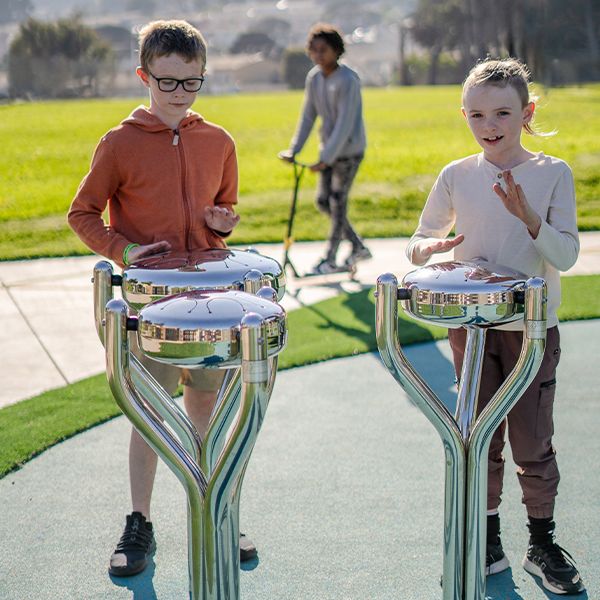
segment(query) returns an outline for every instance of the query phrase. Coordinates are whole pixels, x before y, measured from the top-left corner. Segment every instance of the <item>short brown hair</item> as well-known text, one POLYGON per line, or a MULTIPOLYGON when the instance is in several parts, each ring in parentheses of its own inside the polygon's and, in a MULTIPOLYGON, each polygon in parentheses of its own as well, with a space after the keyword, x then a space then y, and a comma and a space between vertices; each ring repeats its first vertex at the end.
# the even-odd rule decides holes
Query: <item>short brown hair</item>
POLYGON ((150 62, 158 57, 165 56, 175 53, 181 56, 188 62, 199 59, 205 68, 206 64, 206 43, 201 33, 185 20, 161 20, 148 23, 139 31, 139 47, 140 65, 144 71, 148 71, 150 62))
POLYGON ((345 47, 341 31, 333 25, 325 23, 317 23, 311 27, 308 34, 306 46, 307 53, 310 49, 311 43, 316 39, 322 39, 336 52, 339 58, 345 51, 345 47))

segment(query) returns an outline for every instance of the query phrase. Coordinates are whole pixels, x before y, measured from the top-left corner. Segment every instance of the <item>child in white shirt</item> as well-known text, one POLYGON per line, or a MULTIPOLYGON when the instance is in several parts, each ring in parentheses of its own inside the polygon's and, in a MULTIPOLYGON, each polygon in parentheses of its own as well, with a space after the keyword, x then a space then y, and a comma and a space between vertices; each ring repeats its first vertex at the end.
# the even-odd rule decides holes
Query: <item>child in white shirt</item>
MULTIPOLYGON (((495 60, 487 59, 473 67, 464 83, 462 111, 482 153, 452 162, 442 170, 427 200, 418 227, 407 248, 408 258, 416 265, 424 265, 433 254, 453 250, 456 260, 483 260, 513 268, 528 275, 545 278, 548 286, 547 322, 548 326, 546 350, 538 375, 493 436, 488 457, 488 508, 486 572, 494 575, 510 566, 500 540, 499 506, 501 499, 504 460, 502 454, 506 424, 529 521, 530 541, 523 563, 527 571, 541 578, 545 588, 557 594, 576 594, 586 590, 569 554, 554 542, 554 502, 560 477, 552 444, 553 424, 552 418, 560 344, 556 311, 560 303, 560 271, 567 271, 576 261, 579 249, 573 176, 567 164, 559 159, 527 150, 521 143, 522 130, 535 135, 531 124, 536 106, 529 94, 529 73, 527 67, 516 59, 495 60), (453 227, 456 237, 446 238, 453 227)), ((514 366, 521 350, 522 328, 518 322, 490 329, 487 335, 477 412, 484 408, 514 366)), ((463 328, 448 330, 457 376, 461 373, 467 331, 463 328)))

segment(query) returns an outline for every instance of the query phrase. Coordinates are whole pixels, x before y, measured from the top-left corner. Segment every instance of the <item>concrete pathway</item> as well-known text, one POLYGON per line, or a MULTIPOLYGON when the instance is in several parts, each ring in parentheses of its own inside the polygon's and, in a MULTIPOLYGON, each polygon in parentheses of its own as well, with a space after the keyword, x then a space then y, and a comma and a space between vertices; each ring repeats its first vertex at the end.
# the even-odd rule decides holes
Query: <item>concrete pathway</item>
MULTIPOLYGON (((241 600, 440 600, 439 576, 442 568, 443 450, 438 434, 400 389, 374 353, 281 372, 247 473, 242 500, 242 528, 257 542, 260 556, 241 572, 241 600)), ((5 600, 182 600, 187 597, 186 520, 185 497, 175 477, 160 464, 153 506, 153 517, 159 548, 148 570, 137 577, 112 581, 107 573, 108 558, 120 534, 126 512, 129 508, 127 466, 128 422, 122 416, 54 447, 0 481, 0 599, 5 600)), ((557 507, 558 541, 574 555, 588 589, 580 600, 600 600, 600 521, 598 514, 600 479, 595 458, 600 456, 598 393, 600 374, 593 349, 600 335, 600 320, 563 324, 555 439, 562 476, 557 507)), ((504 544, 512 569, 487 579, 487 600, 539 600, 560 598, 544 591, 520 566, 527 540, 525 517, 512 462, 507 456, 505 499, 501 507, 504 544)), ((407 356, 442 399, 450 405, 454 400, 449 348, 445 341, 408 347, 407 356)))
MULTIPOLYGON (((77 258, 45 259, 28 261, 0 262, 0 346, 2 353, 0 364, 0 407, 34 396, 46 390, 62 386, 104 370, 104 354, 94 329, 91 277, 93 266, 100 258, 93 256, 77 258)), ((368 244, 374 256, 372 260, 359 264, 356 282, 350 282, 336 276, 336 282, 316 286, 309 280, 298 281, 288 278, 288 293, 283 302, 288 310, 338 294, 340 290, 357 291, 363 286, 372 286, 381 273, 390 271, 401 277, 413 268, 404 256, 407 238, 393 239, 369 239, 368 244)), ((566 275, 600 273, 600 232, 581 233, 581 252, 579 261, 566 275)), ((324 253, 325 242, 297 242, 292 248, 290 253, 295 266, 301 273, 309 270, 324 253)), ((263 254, 282 260, 283 254, 282 244, 262 244, 255 247, 263 254)), ((340 256, 344 257, 349 248, 341 247, 340 256)), ((444 255, 439 260, 448 260, 444 255)))

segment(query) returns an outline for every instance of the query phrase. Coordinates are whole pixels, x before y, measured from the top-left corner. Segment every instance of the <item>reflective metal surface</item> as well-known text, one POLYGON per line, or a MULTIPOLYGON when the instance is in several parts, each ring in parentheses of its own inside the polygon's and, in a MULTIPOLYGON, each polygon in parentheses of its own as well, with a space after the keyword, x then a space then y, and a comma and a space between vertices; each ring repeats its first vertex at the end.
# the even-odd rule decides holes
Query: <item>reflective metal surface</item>
POLYGON ((411 292, 410 300, 403 300, 402 305, 405 311, 417 319, 442 325, 451 328, 457 328, 463 325, 490 326, 522 319, 523 303, 517 302, 518 292, 522 294, 527 276, 513 270, 486 262, 449 261, 420 268, 407 274, 403 279, 402 286, 411 292))
POLYGON ((106 349, 107 374, 112 392, 122 410, 145 440, 180 479, 188 497, 188 561, 191 600, 239 600, 239 509, 241 488, 246 468, 266 411, 275 380, 278 354, 286 344, 285 311, 276 302, 285 292, 285 280, 278 263, 253 251, 216 250, 182 255, 161 255, 127 268, 122 277, 114 274, 111 263, 100 261, 94 268, 94 315, 98 334, 106 349), (178 366, 227 368, 203 443, 195 427, 185 413, 130 351, 127 332, 135 328, 141 350, 157 360, 178 366), (113 287, 122 285, 125 300, 113 300, 113 287), (142 309, 138 318, 134 312, 142 309))
POLYGON ((106 305, 113 297, 113 286, 116 281, 114 271, 112 265, 107 261, 102 260, 95 264, 92 279, 93 287, 94 309, 94 317, 96 329, 103 346, 104 344, 104 332, 105 310, 106 305))
POLYGON ((122 291, 123 298, 133 309, 137 310, 151 302, 173 295, 193 290, 244 290, 244 279, 250 271, 257 271, 261 278, 259 287, 269 286, 276 290, 278 300, 283 297, 285 290, 285 275, 279 263, 275 260, 250 250, 213 249, 183 253, 166 253, 146 258, 128 266, 123 270, 122 291))
POLYGON ((466 550, 464 570, 465 576, 465 600, 485 600, 485 568, 488 461, 489 448, 493 434, 508 413, 527 389, 537 374, 544 356, 546 341, 546 302, 547 292, 545 280, 538 278, 529 278, 525 286, 525 306, 523 342, 519 358, 514 368, 486 407, 477 418, 468 439, 464 442, 468 446, 467 467, 466 510, 465 519, 467 526, 465 537, 466 550))
MULTIPOLYGON (((190 599, 195 600, 237 600, 239 596, 239 506, 241 487, 246 468, 266 411, 275 376, 276 358, 269 358, 275 351, 268 347, 267 323, 263 316, 253 312, 244 313, 239 324, 240 344, 236 374, 228 380, 226 389, 211 417, 206 437, 211 446, 209 453, 202 448, 194 426, 184 417, 177 416, 176 427, 168 427, 161 419, 173 420, 173 407, 167 407, 158 414, 152 408, 152 403, 168 403, 166 394, 139 363, 132 359, 129 349, 127 330, 135 326, 137 321, 129 316, 126 302, 112 299, 106 306, 106 344, 107 375, 112 392, 120 407, 147 442, 166 463, 180 480, 188 496, 188 561, 190 581, 190 599), (151 404, 145 394, 154 396, 151 404)), ((213 304, 218 305, 229 302, 224 293, 214 292, 213 304)))
POLYGON ((378 347, 384 364, 434 426, 442 438, 446 467, 445 484, 443 594, 444 600, 485 600, 485 562, 487 475, 487 457, 492 434, 535 377, 544 355, 546 330, 546 286, 543 280, 534 278, 521 282, 513 277, 514 272, 497 267, 492 270, 487 265, 479 272, 469 263, 444 263, 448 267, 419 269, 406 277, 407 289, 399 290, 396 278, 391 273, 380 276, 377 283, 376 327, 378 347), (428 320, 447 327, 456 327, 456 319, 470 314, 464 364, 459 385, 456 420, 408 362, 399 345, 397 304, 399 298, 409 314, 420 320, 425 313, 428 320), (485 339, 485 328, 506 321, 524 317, 523 346, 516 366, 487 406, 475 420, 476 406, 485 339), (467 273, 476 273, 475 281, 489 280, 487 273, 492 273, 490 285, 508 285, 507 290, 489 288, 491 296, 473 287, 467 273), (462 316, 453 315, 449 318, 441 302, 446 300, 454 307, 465 309, 462 316), (497 320, 489 307, 515 305, 497 313, 497 320), (463 273, 462 281, 456 282, 456 275, 463 273), (473 315, 480 317, 474 324, 473 315), (425 306, 436 308, 424 311, 425 306))
POLYGON ((279 305, 270 300, 244 292, 212 290, 187 292, 156 301, 142 308, 139 313, 138 339, 141 350, 148 356, 160 362, 183 367, 224 368, 239 365, 241 360, 240 337, 240 323, 247 313, 258 313, 265 322, 267 344, 269 356, 277 354, 285 344, 286 336, 285 310, 279 305))
POLYGON ((451 414, 446 407, 412 366, 401 349, 398 333, 398 312, 398 281, 394 275, 389 273, 380 276, 377 281, 376 302, 376 333, 378 348, 383 362, 393 376, 436 429, 442 440, 445 456, 445 484, 444 531, 443 596, 444 600, 462 600, 461 595, 455 595, 453 590, 463 590, 464 530, 465 482, 466 478, 466 452, 459 429, 451 414))

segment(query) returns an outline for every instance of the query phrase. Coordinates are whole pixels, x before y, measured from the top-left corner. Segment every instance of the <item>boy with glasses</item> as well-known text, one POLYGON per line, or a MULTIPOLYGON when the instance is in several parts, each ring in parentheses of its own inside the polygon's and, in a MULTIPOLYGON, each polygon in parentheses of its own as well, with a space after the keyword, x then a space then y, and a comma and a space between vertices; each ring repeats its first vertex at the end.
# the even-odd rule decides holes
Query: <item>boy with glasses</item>
MULTIPOLYGON (((91 250, 123 266, 157 253, 226 247, 225 240, 239 220, 232 207, 237 203, 238 172, 234 141, 224 129, 207 121, 190 109, 204 80, 206 61, 206 45, 201 33, 185 21, 155 21, 140 30, 140 66, 135 71, 150 95, 150 107, 140 106, 101 139, 95 151, 90 170, 81 183, 68 214, 69 225, 91 250), (101 216, 108 204, 109 225, 101 216)), ((130 576, 143 571, 156 546, 150 516, 150 503, 158 457, 134 428, 129 449, 130 482, 133 511, 126 518, 125 530, 110 560, 109 574, 119 577, 130 576)), ((202 437, 205 433, 223 376, 220 371, 182 370, 146 359, 140 354, 140 360, 170 394, 174 392, 180 379, 184 385, 184 406, 202 437)), ((241 560, 247 560, 256 556, 256 548, 243 534, 240 541, 241 560)))

